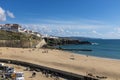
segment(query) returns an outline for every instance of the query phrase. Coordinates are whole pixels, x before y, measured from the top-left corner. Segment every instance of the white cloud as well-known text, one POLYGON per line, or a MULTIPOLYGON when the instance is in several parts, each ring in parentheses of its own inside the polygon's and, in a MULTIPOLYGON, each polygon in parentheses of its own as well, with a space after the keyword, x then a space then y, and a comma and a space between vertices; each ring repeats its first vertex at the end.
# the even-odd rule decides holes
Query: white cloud
POLYGON ((8 11, 6 12, 1 6, 0 9, 0 21, 6 21, 7 15, 11 18, 15 18, 14 14, 12 12, 8 11))
POLYGON ((89 30, 96 29, 96 27, 94 26, 87 26, 83 25, 85 26, 79 25, 68 25, 54 24, 30 24, 26 25, 23 25, 23 27, 24 27, 31 30, 39 32, 43 34, 46 34, 58 36, 82 36, 83 34, 82 33, 86 31, 84 30, 89 30))
POLYGON ((5 21, 6 19, 6 17, 5 10, 0 7, 0 21, 5 21))
POLYGON ((104 34, 103 37, 103 38, 112 39, 120 39, 120 34, 115 32, 108 32, 104 34))
POLYGON ((76 24, 78 22, 72 21, 68 21, 58 20, 54 20, 46 19, 42 19, 44 20, 39 20, 41 21, 49 23, 60 24, 76 24))
POLYGON ((103 35, 102 34, 94 30, 93 29, 92 33, 97 35, 99 36, 103 35))
POLYGON ((96 34, 97 32, 93 30, 92 32, 96 34))
POLYGON ((116 33, 120 33, 120 27, 116 27, 115 29, 114 27, 114 30, 116 33))
POLYGON ((84 25, 76 25, 78 26, 74 25, 70 25, 54 24, 28 24, 24 25, 23 23, 23 25, 25 28, 39 32, 43 34, 45 34, 57 36, 80 36, 87 37, 102 38, 113 38, 120 39, 120 27, 116 27, 116 29, 113 25, 113 27, 109 26, 101 25, 103 26, 98 25, 94 26, 96 25, 86 25, 88 26, 84 25))
MULTIPOLYGON (((64 20, 66 19, 62 20, 58 18, 53 18, 55 19, 34 19, 35 20, 34 21, 38 22, 42 22, 52 24, 65 24, 69 25, 68 24, 73 25, 77 24, 75 25, 80 24, 85 24, 83 23, 88 24, 96 24, 103 25, 105 23, 103 22, 98 20, 86 19, 80 18, 82 19, 69 20, 64 20)), ((28 20, 34 20, 32 19, 30 19, 28 20)))
POLYGON ((8 11, 7 10, 7 15, 11 18, 15 18, 14 14, 12 12, 8 11))

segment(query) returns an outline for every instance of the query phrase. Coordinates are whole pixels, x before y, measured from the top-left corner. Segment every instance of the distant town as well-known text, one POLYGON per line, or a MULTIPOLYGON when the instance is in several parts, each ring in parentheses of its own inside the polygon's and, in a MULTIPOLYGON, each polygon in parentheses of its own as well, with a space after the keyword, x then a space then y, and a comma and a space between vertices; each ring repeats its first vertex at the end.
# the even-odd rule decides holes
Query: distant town
POLYGON ((31 30, 28 30, 22 27, 21 25, 17 24, 0 24, 0 30, 9 31, 14 32, 18 32, 23 33, 36 35, 36 36, 44 38, 45 37, 53 38, 57 38, 58 37, 52 36, 50 36, 42 34, 38 32, 35 32, 31 30))

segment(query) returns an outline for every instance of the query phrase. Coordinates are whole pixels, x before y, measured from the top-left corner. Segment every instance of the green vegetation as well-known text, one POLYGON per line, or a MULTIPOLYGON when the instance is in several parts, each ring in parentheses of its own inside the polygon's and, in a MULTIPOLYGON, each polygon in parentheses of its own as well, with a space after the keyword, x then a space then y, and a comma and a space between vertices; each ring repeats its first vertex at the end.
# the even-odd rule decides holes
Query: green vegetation
POLYGON ((91 43, 87 41, 83 41, 75 40, 67 38, 44 38, 47 43, 48 44, 43 47, 52 48, 56 48, 56 46, 63 45, 73 44, 76 45, 80 44, 83 45, 84 44, 91 45, 91 43))
POLYGON ((31 47, 35 47, 39 42, 40 40, 41 42, 41 38, 36 36, 36 35, 24 33, 16 32, 12 32, 8 31, 0 30, 0 46, 3 47, 26 47, 24 48, 31 47))
POLYGON ((36 35, 29 34, 25 34, 18 32, 12 32, 8 31, 0 30, 0 40, 41 40, 41 38, 36 36, 36 35))

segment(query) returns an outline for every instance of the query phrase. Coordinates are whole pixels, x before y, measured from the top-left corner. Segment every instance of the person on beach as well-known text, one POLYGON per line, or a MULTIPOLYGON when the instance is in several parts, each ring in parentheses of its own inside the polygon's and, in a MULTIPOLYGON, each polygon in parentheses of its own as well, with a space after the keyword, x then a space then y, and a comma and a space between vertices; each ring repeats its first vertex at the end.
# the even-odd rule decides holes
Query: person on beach
POLYGON ((12 80, 15 80, 16 76, 16 74, 14 72, 12 75, 11 73, 12 80))
POLYGON ((32 77, 35 77, 36 76, 36 72, 33 72, 32 75, 32 77))

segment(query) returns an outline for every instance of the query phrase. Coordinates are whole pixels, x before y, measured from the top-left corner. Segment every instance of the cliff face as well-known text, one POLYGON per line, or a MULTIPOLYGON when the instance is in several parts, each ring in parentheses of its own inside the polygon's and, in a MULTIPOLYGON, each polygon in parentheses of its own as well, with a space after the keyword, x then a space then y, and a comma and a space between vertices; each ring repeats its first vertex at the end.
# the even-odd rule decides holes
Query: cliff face
POLYGON ((56 39, 52 38, 44 38, 47 43, 48 46, 55 46, 60 45, 73 44, 77 44, 75 45, 80 44, 87 44, 91 45, 91 43, 87 41, 83 41, 75 40, 60 38, 56 39))
POLYGON ((73 40, 66 39, 68 40, 63 39, 62 41, 61 39, 62 45, 71 44, 92 44, 90 42, 86 41, 73 40))
MULTIPOLYGON (((4 31, 0 30, 0 47, 18 47, 27 48, 31 48, 41 46, 41 43, 40 43, 42 39, 41 38, 31 34, 25 34, 16 32, 4 31)), ((45 42, 46 42, 46 46, 51 46, 49 47, 53 46, 51 47, 59 45, 74 44, 92 44, 90 42, 86 41, 82 41, 69 39, 63 38, 44 38, 45 42)))
POLYGON ((34 35, 28 34, 26 34, 15 32, 4 31, 0 30, 0 47, 14 47, 23 48, 27 48, 36 47, 36 46, 41 40, 41 38, 34 35))
POLYGON ((31 41, 27 40, 28 41, 23 40, 25 41, 19 40, 0 40, 0 47, 11 47, 24 48, 31 48, 36 47, 36 46, 39 42, 39 40, 35 40, 31 41))

